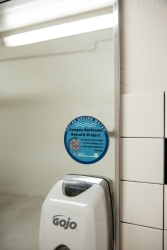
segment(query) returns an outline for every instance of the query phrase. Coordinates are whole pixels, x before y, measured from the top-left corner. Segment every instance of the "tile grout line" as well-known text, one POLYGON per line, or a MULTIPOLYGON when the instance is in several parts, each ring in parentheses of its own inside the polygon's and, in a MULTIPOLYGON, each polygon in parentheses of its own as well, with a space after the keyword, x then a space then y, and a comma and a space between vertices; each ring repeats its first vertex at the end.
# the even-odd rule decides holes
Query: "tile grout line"
POLYGON ((140 183, 138 184, 142 183, 140 184, 146 184, 159 185, 163 186, 163 182, 162 184, 160 183, 144 182, 138 181, 126 180, 122 180, 122 179, 119 181, 125 182, 129 182, 140 183))
POLYGON ((164 230, 159 228, 153 227, 151 227, 143 225, 131 223, 122 221, 119 222, 126 224, 131 225, 142 227, 143 227, 147 228, 152 229, 163 231, 164 230))
MULTIPOLYGON (((125 137, 121 136, 120 139, 164 139, 164 136, 163 134, 163 137, 125 137)), ((162 133, 164 134, 164 132, 162 133)))

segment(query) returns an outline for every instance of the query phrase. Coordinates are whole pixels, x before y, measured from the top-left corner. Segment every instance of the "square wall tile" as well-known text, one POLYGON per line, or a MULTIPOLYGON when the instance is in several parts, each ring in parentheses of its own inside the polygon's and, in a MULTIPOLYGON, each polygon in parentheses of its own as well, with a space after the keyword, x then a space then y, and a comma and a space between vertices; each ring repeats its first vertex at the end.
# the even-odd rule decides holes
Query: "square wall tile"
POLYGON ((133 182, 122 181, 121 184, 121 212, 120 216, 122 222, 125 222, 149 227, 161 229, 163 228, 163 185, 153 184, 149 184, 133 182))
POLYGON ((167 138, 167 92, 165 92, 165 138, 167 138))
POLYGON ((164 231, 164 250, 167 250, 167 231, 164 231))
POLYGON ((165 185, 164 188, 165 188, 164 193, 164 229, 167 230, 167 185, 165 185))
POLYGON ((158 92, 154 93, 132 94, 126 94, 121 96, 121 136, 124 137, 156 137, 160 138, 164 137, 164 92, 158 92))
POLYGON ((121 238, 120 236, 121 244, 121 250, 162 250, 163 232, 162 230, 155 229, 139 226, 123 223, 121 223, 121 238))
POLYGON ((164 161, 164 139, 160 139, 156 138, 157 139, 147 138, 122 138, 121 141, 121 178, 122 180, 126 180, 144 182, 158 183, 163 184, 164 161))

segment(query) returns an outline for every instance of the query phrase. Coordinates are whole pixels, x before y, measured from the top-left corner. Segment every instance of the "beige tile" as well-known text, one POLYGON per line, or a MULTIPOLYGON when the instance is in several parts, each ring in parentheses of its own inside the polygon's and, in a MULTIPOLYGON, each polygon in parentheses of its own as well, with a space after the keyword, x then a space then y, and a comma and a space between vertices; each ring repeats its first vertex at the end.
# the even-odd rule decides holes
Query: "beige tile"
POLYGON ((129 180, 134 181, 145 182, 158 183, 163 184, 163 180, 164 158, 164 139, 140 138, 122 138, 121 141, 121 179, 124 180, 129 180))
POLYGON ((123 223, 121 223, 121 238, 120 236, 121 244, 121 250, 162 250, 163 231, 161 230, 155 229, 139 226, 123 223))
POLYGON ((167 231, 165 229, 164 234, 164 250, 167 250, 167 231))
MULTIPOLYGON (((167 92, 165 92, 165 116, 167 120, 167 92)), ((165 122, 165 138, 167 138, 167 122, 165 122)))
POLYGON ((158 92, 154 93, 131 94, 122 95, 121 98, 121 136, 124 137, 158 137, 162 138, 164 135, 164 92, 158 92))
POLYGON ((122 181, 121 184, 121 221, 134 224, 156 228, 162 229, 163 227, 163 185, 154 184, 150 184, 130 182, 122 181))
POLYGON ((165 188, 164 197, 164 227, 166 231, 167 229, 167 185, 165 185, 164 188, 165 188))

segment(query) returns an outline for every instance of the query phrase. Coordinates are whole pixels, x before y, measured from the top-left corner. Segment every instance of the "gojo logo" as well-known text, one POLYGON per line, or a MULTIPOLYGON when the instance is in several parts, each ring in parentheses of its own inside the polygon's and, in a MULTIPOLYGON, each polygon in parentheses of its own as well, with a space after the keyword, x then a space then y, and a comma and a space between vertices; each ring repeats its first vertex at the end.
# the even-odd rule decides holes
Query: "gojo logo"
POLYGON ((62 216, 66 216, 64 215, 57 215, 52 218, 53 220, 53 224, 56 226, 60 226, 64 228, 64 229, 68 229, 69 228, 73 230, 77 228, 77 223, 69 220, 71 220, 71 218, 68 218, 67 222, 65 219, 61 219, 58 217, 62 216))

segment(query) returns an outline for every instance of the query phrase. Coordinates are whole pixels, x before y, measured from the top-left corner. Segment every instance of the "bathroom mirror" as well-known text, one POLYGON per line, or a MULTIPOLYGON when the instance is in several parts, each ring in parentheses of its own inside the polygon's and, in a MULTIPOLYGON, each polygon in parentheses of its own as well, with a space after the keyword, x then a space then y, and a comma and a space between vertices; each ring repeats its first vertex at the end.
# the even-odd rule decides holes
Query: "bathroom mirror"
MULTIPOLYGON (((50 0, 46 1, 42 0, 15 0, 11 1, 0 1, 0 121, 0 145, 0 191, 3 196, 2 203, 7 205, 7 199, 15 200, 11 195, 18 195, 41 198, 42 201, 54 184, 68 173, 106 176, 116 181, 116 211, 119 204, 119 186, 118 182, 119 170, 119 83, 119 76, 118 9, 118 3, 106 0, 100 1, 83 1, 83 3, 71 0, 50 0), (108 151, 102 159, 94 164, 82 164, 75 161, 68 155, 64 146, 64 135, 67 125, 78 116, 88 116, 95 117, 103 123, 108 131, 109 139, 108 151), (67 33, 50 40, 34 42, 30 44, 22 44, 21 36, 12 44, 13 40, 7 39, 20 34, 31 34, 35 38, 35 31, 57 26, 64 28, 64 25, 75 23, 85 20, 92 20, 97 17, 103 18, 111 15, 111 24, 103 28, 85 31, 93 25, 88 22, 81 33, 81 23, 79 23, 79 31, 68 33, 73 29, 67 25, 67 33), (4 194, 9 194, 9 198, 4 194)), ((6 241, 0 236, 1 245, 5 248, 6 241)), ((0 210, 1 216, 5 216, 5 210, 0 210)), ((10 233, 15 228, 13 226, 6 234, 10 233)), ((117 231, 119 230, 119 224, 117 220, 117 231)), ((34 250, 37 243, 34 239, 34 250)), ((99 21, 100 26, 105 21, 99 21)), ((27 249, 23 247, 16 250, 27 249)), ((51 37, 55 31, 51 31, 51 37)), ((41 37, 38 32, 37 38, 41 37)))

